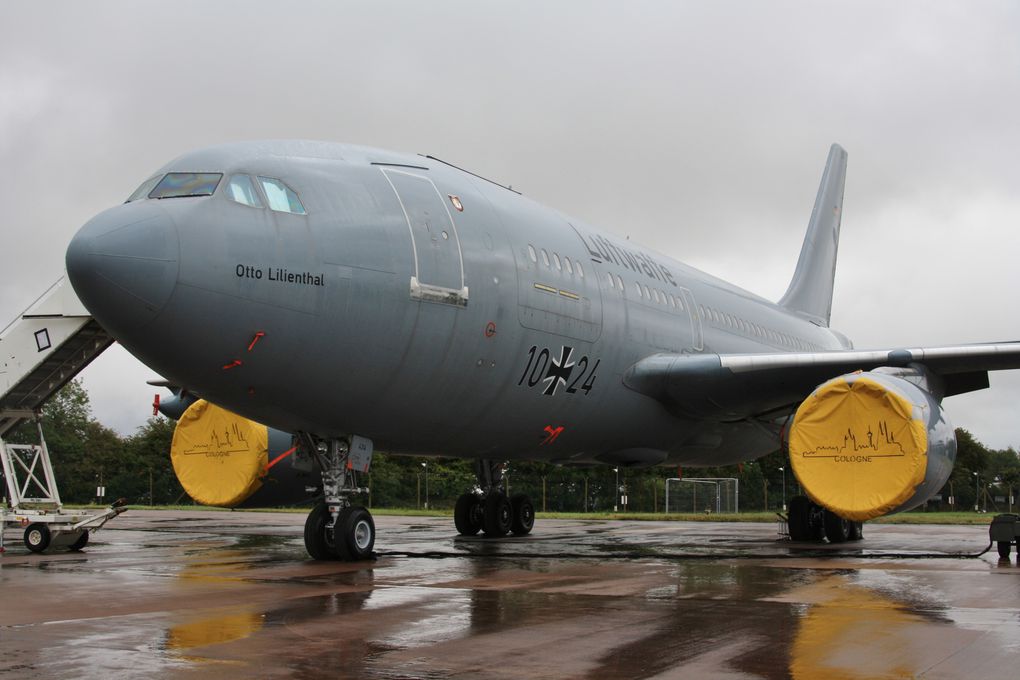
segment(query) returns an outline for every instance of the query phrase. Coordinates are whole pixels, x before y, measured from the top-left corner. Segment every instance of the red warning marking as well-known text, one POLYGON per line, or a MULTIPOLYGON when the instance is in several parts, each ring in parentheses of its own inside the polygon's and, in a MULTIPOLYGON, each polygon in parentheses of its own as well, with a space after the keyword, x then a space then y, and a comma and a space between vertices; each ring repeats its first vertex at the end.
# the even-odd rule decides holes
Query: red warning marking
POLYGON ((160 394, 158 393, 154 395, 154 400, 152 405, 153 409, 152 416, 157 416, 159 412, 160 400, 160 394))
POLYGON ((222 368, 224 370, 229 370, 242 365, 243 363, 240 359, 235 359, 234 361, 228 364, 223 365, 222 368))
POLYGON ((255 334, 247 349, 248 352, 251 352, 256 344, 260 339, 266 335, 264 331, 259 331, 255 333, 255 334))
POLYGON ((555 428, 548 425, 543 429, 546 433, 546 437, 540 444, 540 446, 547 444, 553 443, 564 430, 564 426, 559 426, 555 428))
POLYGON ((490 321, 486 326, 484 332, 485 337, 492 338, 496 333, 496 327, 495 323, 490 321))
POLYGON ((264 472, 266 472, 275 465, 279 462, 295 452, 298 447, 299 446, 295 446, 290 449, 279 455, 267 464, 264 469, 264 472))

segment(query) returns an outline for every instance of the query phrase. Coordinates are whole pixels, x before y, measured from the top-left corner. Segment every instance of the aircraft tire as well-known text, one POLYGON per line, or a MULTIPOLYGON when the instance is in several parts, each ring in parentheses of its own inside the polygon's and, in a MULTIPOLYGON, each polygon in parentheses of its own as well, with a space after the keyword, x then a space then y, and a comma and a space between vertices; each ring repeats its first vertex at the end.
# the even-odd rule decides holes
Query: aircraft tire
POLYGON ((788 514, 788 529, 791 540, 800 542, 810 540, 811 534, 809 525, 810 509, 810 500, 805 496, 795 496, 790 500, 788 514))
POLYGON ((861 522, 851 521, 849 526, 848 539, 850 541, 855 541, 862 540, 863 536, 863 523, 861 522))
POLYGON ((311 558, 317 560, 324 560, 335 559, 336 554, 333 548, 332 533, 327 527, 330 517, 329 511, 325 503, 317 503, 307 517, 304 528, 304 541, 306 550, 311 558))
POLYGON ((40 553, 46 550, 50 543, 52 538, 51 532, 48 526, 44 523, 33 523, 27 526, 24 533, 24 544, 31 552, 40 553))
MULTIPOLYGON (((1006 541, 998 541, 997 546, 998 554, 1001 559, 1008 560, 1010 556, 1011 546, 1010 542, 1006 541)), ((1018 555, 1020 555, 1020 548, 1018 548, 1018 555)))
POLYGON ((69 550, 74 551, 78 551, 84 548, 88 544, 90 536, 88 530, 84 529, 81 534, 74 542, 69 545, 69 550))
POLYGON ((366 508, 359 506, 352 506, 343 509, 338 516, 333 528, 333 540, 338 557, 344 561, 359 561, 371 558, 373 550, 376 532, 373 518, 371 514, 366 508))
POLYGON ((823 520, 826 538, 832 543, 842 543, 848 540, 850 530, 849 526, 851 522, 840 517, 836 514, 827 509, 824 512, 824 518, 823 520))
POLYGON ((528 496, 524 494, 516 494, 510 499, 511 509, 511 530, 514 535, 522 536, 530 533, 534 525, 535 519, 535 512, 533 504, 528 496))
POLYGON ((500 538, 505 536, 511 531, 512 511, 511 505, 505 494, 499 491, 493 491, 485 498, 484 505, 483 528, 487 538, 500 538))
POLYGON ((479 497, 472 493, 465 493, 458 497, 455 507, 454 516, 455 527, 461 536, 475 536, 482 529, 483 521, 483 512, 482 503, 479 497))

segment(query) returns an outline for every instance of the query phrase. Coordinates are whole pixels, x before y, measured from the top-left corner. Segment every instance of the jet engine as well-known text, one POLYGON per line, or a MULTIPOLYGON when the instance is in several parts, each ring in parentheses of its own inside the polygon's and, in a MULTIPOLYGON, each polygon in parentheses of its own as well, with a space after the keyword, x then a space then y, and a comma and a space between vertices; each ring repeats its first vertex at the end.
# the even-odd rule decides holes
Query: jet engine
POLYGON ((883 368, 840 376, 817 387, 798 408, 788 431, 789 453, 794 473, 809 498, 844 519, 859 522, 911 509, 925 502, 941 488, 950 476, 956 457, 955 433, 940 404, 942 391, 939 379, 919 365, 906 368, 883 368))
MULTIPOLYGON (((294 443, 291 435, 247 419, 201 399, 193 400, 177 395, 177 401, 193 401, 179 415, 171 446, 171 459, 175 473, 183 488, 193 500, 203 505, 223 507, 261 507, 300 504, 311 501, 319 492, 319 476, 312 473, 314 468, 294 443)), ((165 411, 172 413, 178 405, 169 400, 165 411)))

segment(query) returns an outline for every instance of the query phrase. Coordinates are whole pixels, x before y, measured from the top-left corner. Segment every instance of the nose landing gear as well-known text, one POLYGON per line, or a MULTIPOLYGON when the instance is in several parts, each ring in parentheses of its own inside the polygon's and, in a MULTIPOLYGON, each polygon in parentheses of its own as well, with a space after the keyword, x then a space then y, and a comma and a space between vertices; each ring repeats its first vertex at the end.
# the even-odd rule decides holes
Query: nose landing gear
POLYGON ((311 435, 301 434, 302 443, 314 456, 320 468, 323 482, 324 499, 314 507, 307 517, 304 529, 304 541, 307 552, 315 560, 339 559, 345 561, 357 561, 371 558, 376 534, 374 521, 370 512, 364 507, 352 504, 351 496, 369 491, 358 486, 355 468, 367 469, 371 454, 371 442, 359 437, 349 439, 331 439, 317 442, 311 435), (352 459, 352 442, 357 452, 357 466, 352 459))

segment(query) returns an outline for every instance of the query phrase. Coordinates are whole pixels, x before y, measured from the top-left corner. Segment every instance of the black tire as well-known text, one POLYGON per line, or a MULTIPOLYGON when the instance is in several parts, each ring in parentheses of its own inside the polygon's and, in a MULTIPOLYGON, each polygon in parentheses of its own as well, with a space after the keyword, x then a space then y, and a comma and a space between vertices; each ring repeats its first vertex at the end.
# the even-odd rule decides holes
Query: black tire
POLYGON ((823 522, 826 536, 830 543, 842 543, 848 540, 850 521, 842 518, 832 511, 825 509, 823 522))
POLYGON ((455 507, 454 516, 455 526, 459 534, 465 536, 475 536, 482 529, 483 519, 483 512, 481 499, 474 493, 466 493, 458 497, 455 507))
POLYGON ((351 506, 341 511, 333 528, 333 540, 338 557, 344 561, 358 561, 368 559, 372 556, 376 532, 373 518, 371 514, 366 508, 359 506, 351 506))
POLYGON ((69 546, 69 550, 74 551, 78 551, 84 548, 88 544, 90 536, 89 532, 86 528, 79 537, 69 546))
MULTIPOLYGON (((1011 543, 1007 541, 999 541, 997 544, 997 548, 1000 559, 1008 560, 1010 556, 1011 547, 1011 543)), ((1020 555, 1020 549, 1018 549, 1018 555, 1020 555)))
POLYGON ((44 551, 49 547, 52 537, 50 530, 45 523, 32 523, 26 527, 24 534, 24 544, 31 552, 40 553, 44 551))
POLYGON ((488 538, 498 538, 506 536, 511 531, 512 515, 511 504, 504 493, 495 490, 487 496, 484 503, 483 529, 488 538))
POLYGON ((863 522, 850 521, 847 541, 857 541, 863 538, 863 522))
POLYGON ((306 550, 311 558, 317 560, 324 560, 335 559, 336 553, 333 547, 332 531, 327 528, 331 518, 330 512, 324 503, 319 503, 313 507, 306 520, 304 530, 304 541, 306 550))
POLYGON ((788 512, 788 529, 791 540, 800 542, 811 540, 811 535, 809 523, 811 504, 809 500, 806 496, 795 496, 789 501, 788 512))
POLYGON ((534 526, 535 518, 535 512, 534 507, 529 497, 524 494, 516 494, 510 499, 511 509, 511 530, 513 534, 521 536, 529 534, 534 526))

